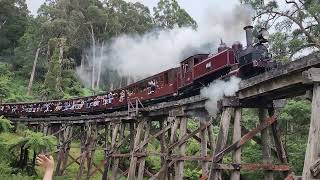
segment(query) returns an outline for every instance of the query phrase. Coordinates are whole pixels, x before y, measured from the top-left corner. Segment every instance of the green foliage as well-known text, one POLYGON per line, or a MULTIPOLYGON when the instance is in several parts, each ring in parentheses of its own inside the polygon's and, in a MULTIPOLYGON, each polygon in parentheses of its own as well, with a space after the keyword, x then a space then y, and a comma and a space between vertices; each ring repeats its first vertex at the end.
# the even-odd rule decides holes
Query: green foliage
POLYGON ((176 0, 160 0, 158 3, 157 7, 154 8, 154 20, 157 25, 162 28, 166 28, 171 29, 176 25, 179 27, 184 27, 189 26, 195 28, 197 28, 197 24, 192 18, 185 10, 181 8, 176 0))
POLYGON ((17 43, 20 37, 23 36, 26 27, 27 21, 28 12, 25 0, 1 0, 0 3, 0 55, 8 55, 12 54, 13 50, 17 43))
POLYGON ((304 100, 293 100, 295 99, 288 101, 287 105, 285 107, 282 111, 280 118, 280 120, 282 123, 286 123, 283 121, 289 121, 287 122, 294 126, 300 133, 308 132, 309 131, 305 131, 305 129, 308 129, 310 120, 311 110, 310 102, 308 102, 304 100), (303 130, 300 132, 299 129, 303 130))
POLYGON ((59 45, 60 41, 65 41, 62 39, 53 39, 50 41, 51 46, 49 47, 53 46, 54 51, 49 64, 48 72, 45 79, 44 85, 44 89, 43 93, 46 98, 47 96, 47 99, 60 99, 63 97, 63 93, 61 85, 61 81, 62 77, 61 76, 62 67, 61 60, 62 62, 60 55, 59 45))
POLYGON ((26 134, 29 140, 28 141, 24 146, 25 148, 29 148, 35 150, 33 151, 38 152, 46 150, 52 151, 54 148, 56 142, 56 138, 53 136, 46 136, 42 133, 36 132, 38 133, 36 133, 29 131, 26 134))
POLYGON ((201 174, 201 170, 197 169, 193 169, 187 168, 184 170, 184 178, 188 179, 189 180, 198 180, 202 173, 201 174))
POLYGON ((6 119, 2 116, 0 116, 0 133, 7 132, 8 132, 14 127, 10 124, 12 123, 7 119, 6 119))
POLYGON ((24 137, 19 138, 15 143, 11 144, 11 149, 23 147, 25 149, 30 149, 36 152, 47 151, 51 151, 54 149, 56 142, 56 138, 53 136, 46 136, 42 133, 38 132, 33 132, 29 130, 26 130, 24 133, 24 137))

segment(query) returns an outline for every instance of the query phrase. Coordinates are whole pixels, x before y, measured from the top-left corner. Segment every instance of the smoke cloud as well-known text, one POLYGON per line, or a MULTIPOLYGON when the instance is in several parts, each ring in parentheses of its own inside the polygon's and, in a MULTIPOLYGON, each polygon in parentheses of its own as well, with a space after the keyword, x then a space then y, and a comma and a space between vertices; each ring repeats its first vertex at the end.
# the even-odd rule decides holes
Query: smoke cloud
POLYGON ((208 86, 201 89, 200 94, 203 97, 208 98, 208 99, 205 104, 206 109, 211 116, 216 117, 218 110, 217 104, 219 100, 221 100, 226 96, 234 96, 235 94, 239 89, 239 84, 241 80, 241 79, 234 76, 232 77, 231 77, 229 81, 225 81, 219 80, 213 82, 208 86))
MULTIPOLYGON (((113 40, 103 47, 103 54, 97 53, 97 58, 102 60, 101 65, 96 61, 95 66, 102 66, 102 71, 111 70, 115 70, 121 75, 130 76, 136 79, 141 79, 168 69, 178 66, 180 61, 189 56, 199 53, 215 53, 221 39, 229 45, 236 41, 244 41, 245 37, 243 27, 249 24, 251 20, 252 7, 237 5, 229 9, 221 9, 216 6, 208 8, 204 13, 204 17, 196 30, 189 27, 176 28, 169 30, 157 30, 141 35, 123 35, 113 40)), ((91 78, 88 78, 93 74, 78 68, 78 74, 81 79, 86 80, 86 85, 91 78)), ((89 67, 92 67, 92 61, 89 61, 89 67)))

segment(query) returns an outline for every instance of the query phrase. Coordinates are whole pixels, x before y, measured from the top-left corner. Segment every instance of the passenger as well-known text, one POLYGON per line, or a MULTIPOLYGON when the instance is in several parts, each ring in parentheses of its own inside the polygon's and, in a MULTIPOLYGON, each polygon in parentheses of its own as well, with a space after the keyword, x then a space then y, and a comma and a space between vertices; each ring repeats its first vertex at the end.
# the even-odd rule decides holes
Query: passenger
POLYGON ((96 97, 93 103, 93 105, 94 107, 99 106, 100 102, 100 101, 99 97, 96 97))
POLYGON ((61 102, 57 102, 59 103, 56 103, 56 106, 54 111, 57 112, 61 111, 63 107, 61 102))
POLYGON ((150 81, 149 86, 150 84, 150 92, 147 94, 151 94, 155 92, 156 88, 156 84, 155 80, 151 80, 153 81, 150 81))
POLYGON ((14 113, 16 112, 17 108, 17 106, 13 106, 11 109, 11 112, 14 113))
POLYGON ((108 104, 108 95, 107 94, 102 97, 102 103, 103 101, 102 105, 104 106, 108 104))
POLYGON ((112 104, 113 99, 113 95, 111 91, 108 95, 108 104, 112 104))
POLYGON ((125 90, 122 90, 120 94, 119 102, 123 102, 123 101, 125 97, 125 93, 126 95, 125 90))
POLYGON ((43 104, 42 109, 42 111, 46 112, 50 111, 49 110, 50 105, 48 103, 44 103, 46 104, 43 104))

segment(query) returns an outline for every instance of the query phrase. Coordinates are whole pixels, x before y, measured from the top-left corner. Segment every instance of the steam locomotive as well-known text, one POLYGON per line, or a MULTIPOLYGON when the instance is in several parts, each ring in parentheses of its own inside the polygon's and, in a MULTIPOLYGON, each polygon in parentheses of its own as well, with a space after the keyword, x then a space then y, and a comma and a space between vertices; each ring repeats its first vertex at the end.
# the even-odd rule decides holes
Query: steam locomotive
POLYGON ((272 60, 267 48, 264 43, 268 42, 269 33, 265 30, 261 30, 257 38, 258 42, 253 44, 253 26, 246 26, 244 29, 246 33, 247 46, 245 50, 239 42, 234 43, 231 48, 221 41, 218 52, 214 54, 196 54, 180 62, 180 66, 162 72, 129 85, 123 88, 114 90, 101 95, 67 100, 30 103, 9 103, 0 105, 0 115, 4 115, 8 117, 42 117, 55 115, 56 116, 64 116, 72 114, 92 114, 104 112, 109 112, 130 107, 133 101, 138 101, 145 106, 154 103, 167 101, 170 99, 177 99, 199 94, 201 87, 208 85, 211 82, 218 79, 227 79, 234 75, 244 79, 254 76, 278 65, 272 60))

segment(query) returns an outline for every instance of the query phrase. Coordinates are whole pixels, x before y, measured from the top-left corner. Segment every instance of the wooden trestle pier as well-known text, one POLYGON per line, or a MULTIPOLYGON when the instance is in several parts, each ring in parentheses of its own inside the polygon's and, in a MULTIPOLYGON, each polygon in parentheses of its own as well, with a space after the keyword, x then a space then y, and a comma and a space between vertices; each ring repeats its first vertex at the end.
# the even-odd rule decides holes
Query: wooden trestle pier
POLYGON ((320 54, 313 54, 268 72, 241 82, 237 96, 226 98, 220 102, 221 112, 218 119, 210 117, 205 109, 205 98, 197 96, 172 102, 165 102, 142 108, 134 107, 138 111, 124 111, 107 114, 69 117, 26 118, 10 119, 14 122, 24 123, 33 126, 47 134, 55 134, 59 140, 58 144, 56 174, 61 176, 71 164, 76 163, 80 166, 76 179, 88 179, 97 173, 102 173, 102 179, 117 179, 121 176, 127 176, 128 180, 137 179, 142 180, 144 176, 153 179, 183 179, 185 163, 189 161, 198 162, 202 169, 202 179, 221 179, 221 171, 230 171, 232 180, 240 180, 240 170, 262 170, 265 174, 264 178, 270 180, 274 179, 274 171, 281 171, 287 179, 298 179, 290 169, 285 149, 281 141, 277 123, 277 109, 283 106, 281 99, 289 98, 297 96, 306 95, 312 100, 312 110, 310 127, 303 172, 302 179, 319 179, 320 165, 319 155, 320 149, 319 143, 320 131, 320 54), (262 152, 263 158, 260 164, 241 164, 241 149, 248 140, 253 140, 262 146, 262 152), (241 126, 241 120, 242 108, 258 108, 260 124, 248 131, 241 126), (147 168, 145 159, 150 156, 157 156, 161 161, 161 169, 156 172, 147 168), (80 139, 80 146, 81 152, 79 157, 73 157, 69 154, 71 142, 75 139, 80 139), (186 151, 189 139, 194 139, 199 142, 200 152, 188 155, 186 151), (150 151, 147 146, 151 141, 159 141, 161 151, 155 152, 150 151), (104 159, 98 164, 94 163, 95 152, 100 149, 104 151, 104 159), (187 123, 190 118, 198 120, 198 127, 188 130, 187 123), (226 163, 222 160, 226 154, 232 154, 232 163, 226 163), (220 129, 216 139, 213 130, 213 124, 219 124, 220 129), (227 142, 229 132, 233 133, 232 142, 227 142), (123 160, 130 160, 130 164, 123 165, 123 160), (255 136, 261 132, 261 139, 255 136))

